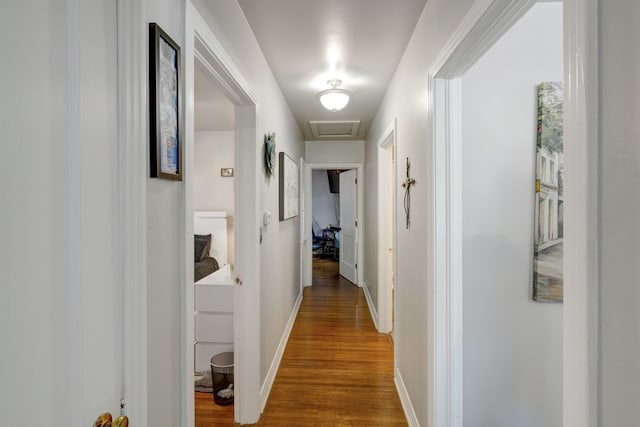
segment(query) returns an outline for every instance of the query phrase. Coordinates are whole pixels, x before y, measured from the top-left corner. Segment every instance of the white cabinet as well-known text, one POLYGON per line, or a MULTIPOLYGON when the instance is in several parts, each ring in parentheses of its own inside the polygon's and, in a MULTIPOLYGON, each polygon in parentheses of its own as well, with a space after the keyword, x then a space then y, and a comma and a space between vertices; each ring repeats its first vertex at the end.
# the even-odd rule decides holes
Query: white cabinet
POLYGON ((194 302, 195 342, 194 341, 195 370, 199 372, 210 370, 210 359, 214 354, 227 351, 233 351, 233 294, 234 290, 230 267, 226 265, 219 270, 195 283, 194 302))

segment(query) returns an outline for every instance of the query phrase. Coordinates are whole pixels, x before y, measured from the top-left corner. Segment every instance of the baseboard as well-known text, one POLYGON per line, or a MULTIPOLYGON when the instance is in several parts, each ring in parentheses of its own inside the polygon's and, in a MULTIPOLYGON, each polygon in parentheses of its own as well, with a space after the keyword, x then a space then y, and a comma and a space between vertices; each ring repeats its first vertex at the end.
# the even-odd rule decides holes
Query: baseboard
POLYGON ((303 298, 302 292, 301 291, 295 303, 289 319, 285 327, 284 331, 265 379, 260 391, 261 414, 263 412, 265 407, 271 390, 278 370, 293 326, 303 298))
POLYGON ((368 307, 374 324, 377 331, 379 331, 378 322, 378 315, 375 306, 372 301, 371 296, 369 292, 368 285, 367 287, 366 282, 363 282, 363 288, 368 307))
POLYGON ((394 380, 399 397, 409 426, 412 427, 420 427, 420 425, 417 416, 413 407, 407 390, 402 377, 399 370, 397 368, 395 372, 394 380))

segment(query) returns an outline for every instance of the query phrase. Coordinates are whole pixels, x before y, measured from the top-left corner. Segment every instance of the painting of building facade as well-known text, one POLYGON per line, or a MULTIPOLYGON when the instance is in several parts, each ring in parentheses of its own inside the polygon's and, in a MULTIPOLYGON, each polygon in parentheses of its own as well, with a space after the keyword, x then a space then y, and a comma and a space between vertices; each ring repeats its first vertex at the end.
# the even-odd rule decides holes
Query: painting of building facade
POLYGON ((536 161, 535 206, 533 279, 533 300, 541 302, 563 302, 563 270, 564 202, 563 187, 564 169, 562 140, 563 136, 562 118, 563 114, 563 84, 558 82, 549 82, 538 85, 538 119, 536 161))

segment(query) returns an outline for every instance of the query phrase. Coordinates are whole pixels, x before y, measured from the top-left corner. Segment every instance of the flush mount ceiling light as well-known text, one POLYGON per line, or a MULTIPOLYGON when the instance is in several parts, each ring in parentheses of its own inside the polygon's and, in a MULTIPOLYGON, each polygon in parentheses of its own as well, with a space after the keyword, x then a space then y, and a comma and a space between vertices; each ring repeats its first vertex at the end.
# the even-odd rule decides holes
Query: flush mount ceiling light
POLYGON ((338 79, 332 79, 326 82, 332 87, 317 94, 318 98, 323 106, 327 109, 334 112, 341 110, 349 103, 351 95, 347 90, 337 88, 342 84, 342 81, 338 79))

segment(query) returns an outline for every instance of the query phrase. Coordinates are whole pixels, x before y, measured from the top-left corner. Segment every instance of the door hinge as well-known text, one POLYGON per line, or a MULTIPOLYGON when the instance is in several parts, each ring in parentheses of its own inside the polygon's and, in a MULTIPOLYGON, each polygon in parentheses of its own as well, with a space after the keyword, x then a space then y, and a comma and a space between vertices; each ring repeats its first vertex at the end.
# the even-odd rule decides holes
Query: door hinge
POLYGON ((358 181, 356 177, 355 179, 355 183, 357 186, 358 181))
POLYGON ((358 227, 358 222, 356 219, 355 223, 355 227, 358 227))
POLYGON ((120 414, 121 416, 125 415, 125 411, 126 401, 123 397, 120 402, 120 414))
POLYGON ((355 269, 359 268, 358 267, 358 265, 356 262, 355 264, 355 269))

